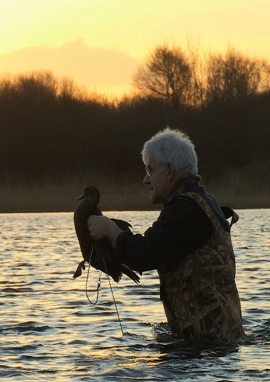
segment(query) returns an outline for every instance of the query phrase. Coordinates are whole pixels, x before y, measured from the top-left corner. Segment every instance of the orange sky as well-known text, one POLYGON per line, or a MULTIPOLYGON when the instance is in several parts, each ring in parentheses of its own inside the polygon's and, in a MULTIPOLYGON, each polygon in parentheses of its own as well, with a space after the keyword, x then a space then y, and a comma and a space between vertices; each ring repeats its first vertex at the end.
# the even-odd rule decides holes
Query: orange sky
POLYGON ((189 39, 199 43, 201 50, 219 52, 226 50, 229 45, 245 54, 270 60, 270 0, 118 0, 0 0, 0 73, 20 73, 36 70, 50 70, 58 77, 66 76, 72 78, 77 84, 86 86, 91 90, 110 95, 120 95, 131 90, 131 79, 139 62, 159 44, 166 43, 185 48, 189 39))

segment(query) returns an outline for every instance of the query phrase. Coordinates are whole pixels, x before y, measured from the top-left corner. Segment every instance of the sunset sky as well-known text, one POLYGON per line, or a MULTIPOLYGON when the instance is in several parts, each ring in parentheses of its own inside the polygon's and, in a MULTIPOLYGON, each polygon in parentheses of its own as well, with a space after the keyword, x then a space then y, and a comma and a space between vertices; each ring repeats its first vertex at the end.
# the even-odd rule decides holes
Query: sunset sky
POLYGON ((186 48, 188 39, 198 43, 202 51, 221 52, 225 51, 229 45, 251 57, 265 58, 270 61, 270 0, 265 0, 0 0, 0 73, 22 73, 37 70, 50 70, 58 77, 71 77, 77 85, 86 85, 91 91, 109 95, 120 95, 130 91, 131 79, 138 65, 157 45, 165 43, 186 48))

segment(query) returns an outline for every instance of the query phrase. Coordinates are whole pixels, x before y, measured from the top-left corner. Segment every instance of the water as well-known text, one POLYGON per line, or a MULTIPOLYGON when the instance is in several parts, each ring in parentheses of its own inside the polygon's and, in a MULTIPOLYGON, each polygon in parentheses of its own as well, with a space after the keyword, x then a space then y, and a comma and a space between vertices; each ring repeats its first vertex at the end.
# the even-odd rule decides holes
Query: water
MULTIPOLYGON (((270 210, 239 210, 240 220, 233 228, 233 239, 237 262, 237 283, 242 304, 243 321, 248 340, 237 343, 191 343, 178 340, 168 331, 162 305, 159 299, 159 286, 156 271, 144 273, 139 286, 125 276, 119 284, 111 282, 120 318, 119 322, 107 277, 102 275, 98 305, 89 304, 85 294, 86 270, 80 278, 73 280, 72 276, 81 257, 73 226, 72 213, 1 214, 0 255, 1 266, 0 285, 1 289, 0 360, 0 381, 117 381, 121 380, 158 381, 270 381, 270 210)), ((158 212, 109 212, 109 216, 129 220, 132 224, 135 232, 143 232, 157 216, 158 212)), ((95 301, 99 272, 90 268, 89 297, 95 301)))

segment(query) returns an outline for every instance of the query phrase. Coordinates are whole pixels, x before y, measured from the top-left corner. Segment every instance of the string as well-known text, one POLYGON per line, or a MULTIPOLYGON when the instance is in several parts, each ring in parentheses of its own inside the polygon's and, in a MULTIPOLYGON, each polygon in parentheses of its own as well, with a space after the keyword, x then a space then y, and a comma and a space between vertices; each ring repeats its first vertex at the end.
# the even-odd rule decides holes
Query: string
MULTIPOLYGON (((90 304, 95 305, 97 304, 99 296, 99 292, 101 285, 101 272, 99 269, 99 277, 96 290, 97 294, 96 295, 96 300, 93 302, 90 298, 88 294, 88 283, 90 271, 91 264, 91 260, 94 248, 94 245, 93 245, 89 259, 89 263, 86 281, 86 296, 90 304)), ((114 295, 113 290, 110 279, 110 277, 107 270, 106 264, 104 259, 103 257, 103 262, 105 270, 108 280, 111 292, 115 307, 119 323, 122 334, 123 336, 124 334, 119 313, 114 295)))
POLYGON ((97 304, 99 295, 99 291, 101 284, 101 271, 99 271, 99 277, 96 290, 97 294, 96 295, 96 299, 94 303, 90 298, 88 294, 88 283, 90 271, 91 261, 92 256, 93 252, 93 245, 92 248, 91 253, 89 259, 89 263, 87 275, 86 282, 86 296, 90 304, 95 305, 97 304))
POLYGON ((113 300, 114 302, 115 307, 118 318, 119 323, 122 334, 123 337, 124 334, 122 326, 120 317, 116 302, 114 295, 112 286, 110 281, 110 277, 107 271, 107 269, 106 264, 104 259, 103 257, 103 261, 105 269, 107 276, 111 291, 113 300))

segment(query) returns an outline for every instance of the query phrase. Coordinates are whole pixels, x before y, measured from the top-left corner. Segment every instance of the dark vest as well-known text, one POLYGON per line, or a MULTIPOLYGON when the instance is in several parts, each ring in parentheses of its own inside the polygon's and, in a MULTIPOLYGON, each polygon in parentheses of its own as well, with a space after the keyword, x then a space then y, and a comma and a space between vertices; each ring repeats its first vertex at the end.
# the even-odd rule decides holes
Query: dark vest
POLYGON ((196 202, 209 218, 212 226, 212 234, 210 239, 201 247, 180 261, 178 265, 158 269, 161 288, 161 297, 168 323, 172 331, 182 337, 198 340, 207 339, 233 340, 244 336, 244 330, 242 324, 241 309, 239 297, 235 281, 235 260, 230 233, 224 230, 216 214, 203 198, 196 193, 186 192, 178 198, 188 198, 196 202))

